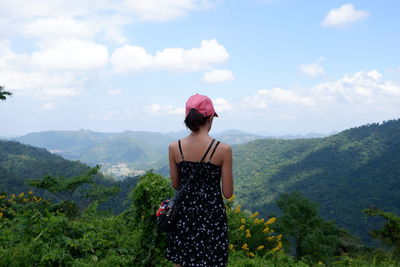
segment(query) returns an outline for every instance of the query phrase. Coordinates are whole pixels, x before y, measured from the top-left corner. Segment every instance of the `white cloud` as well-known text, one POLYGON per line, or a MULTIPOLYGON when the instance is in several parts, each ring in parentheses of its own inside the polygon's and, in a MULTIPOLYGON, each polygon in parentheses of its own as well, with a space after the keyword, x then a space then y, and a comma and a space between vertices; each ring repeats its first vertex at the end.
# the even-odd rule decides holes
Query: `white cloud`
POLYGON ((81 81, 77 80, 73 75, 65 74, 50 74, 43 72, 22 72, 7 70, 0 70, 0 80, 17 95, 22 95, 31 96, 38 99, 42 99, 46 100, 50 99, 61 98, 76 96, 81 94, 81 90, 77 89, 81 86, 81 81))
POLYGON ((207 72, 203 75, 203 81, 209 83, 222 82, 234 80, 235 78, 232 72, 233 71, 222 69, 220 70, 214 70, 207 72))
POLYGON ((318 84, 312 87, 295 90, 279 88, 274 88, 270 90, 258 90, 254 95, 246 97, 242 102, 242 107, 249 109, 269 110, 273 109, 286 114, 285 112, 289 110, 295 110, 302 111, 308 108, 315 110, 322 108, 332 109, 332 113, 339 106, 346 107, 350 110, 360 109, 366 112, 374 109, 380 106, 384 103, 388 104, 388 108, 396 106, 400 103, 400 85, 392 81, 384 80, 382 74, 375 70, 369 71, 361 71, 344 75, 341 79, 318 84))
POLYGON ((82 38, 87 39, 93 37, 93 32, 99 33, 107 40, 111 40, 121 44, 128 39, 122 34, 124 26, 133 22, 148 21, 164 21, 176 19, 196 10, 206 10, 214 6, 216 1, 212 0, 119 0, 112 1, 110 0, 79 0, 59 1, 37 0, 33 1, 25 0, 16 0, 10 1, 4 0, 0 0, 0 35, 4 34, 9 35, 28 34, 33 37, 48 38, 60 37, 65 38, 82 38))
POLYGON ((369 71, 362 71, 351 74, 346 74, 343 78, 336 81, 327 82, 319 84, 311 88, 311 91, 314 95, 328 104, 341 103, 348 103, 352 104, 357 103, 369 103, 388 100, 393 97, 400 96, 400 86, 391 81, 384 81, 382 74, 375 70, 369 71))
POLYGON ((84 23, 78 21, 69 17, 57 17, 55 18, 40 18, 28 23, 24 24, 24 32, 31 36, 46 38, 73 38, 92 39, 95 33, 84 23))
POLYGON ((147 1, 139 0, 124 0, 124 3, 127 8, 127 11, 133 13, 139 20, 144 21, 163 21, 175 19, 186 15, 188 11, 196 10, 207 9, 213 6, 211 2, 207 0, 145 0, 147 1))
POLYGON ((3 70, 8 70, 17 68, 26 65, 29 60, 29 55, 23 54, 16 54, 11 48, 11 42, 7 40, 1 40, 0 38, 0 71, 3 70))
POLYGON ((116 13, 117 14, 107 15, 99 14, 88 16, 90 17, 85 18, 85 22, 94 32, 103 36, 105 40, 112 41, 118 43, 124 43, 128 40, 124 35, 124 27, 129 24, 134 20, 130 17, 126 16, 116 13))
POLYGON ((315 77, 320 76, 324 74, 324 69, 321 63, 325 59, 322 57, 316 62, 314 62, 310 64, 303 64, 299 65, 298 70, 298 72, 302 75, 313 77, 315 77))
POLYGON ((172 115, 184 115, 185 113, 185 109, 182 107, 178 107, 171 105, 159 105, 158 103, 154 103, 154 104, 144 107, 144 111, 150 114, 157 115, 167 115, 165 114, 172 115))
POLYGON ((331 9, 325 17, 322 23, 322 26, 326 26, 327 27, 331 26, 334 27, 343 26, 352 23, 358 22, 362 20, 367 18, 370 14, 366 11, 362 10, 356 10, 353 5, 354 4, 344 4, 339 8, 335 8, 331 9))
POLYGON ((99 0, 95 1, 89 0, 81 0, 59 1, 37 0, 33 1, 27 0, 15 0, 11 1, 3 0, 1 3, 0 16, 3 17, 8 18, 29 19, 35 17, 47 17, 70 16, 83 16, 98 11, 114 10, 120 7, 117 1, 99 0))
POLYGON ((108 62, 108 51, 105 46, 91 42, 78 40, 79 39, 60 39, 49 45, 48 44, 40 51, 33 53, 31 57, 31 63, 36 66, 43 68, 52 69, 81 70, 87 70, 100 68, 105 66, 108 62))
POLYGON ((252 96, 246 97, 243 102, 246 107, 253 109, 265 109, 274 106, 283 106, 294 105, 307 106, 311 106, 315 104, 312 98, 301 95, 292 90, 285 89, 276 87, 269 90, 259 90, 252 96))
POLYGON ((52 110, 56 108, 56 105, 54 103, 50 102, 47 103, 41 106, 41 109, 50 110, 52 110))
POLYGON ((147 53, 145 49, 141 47, 126 45, 115 50, 111 57, 111 62, 116 73, 125 73, 139 71, 152 68, 157 69, 163 69, 173 71, 182 72, 202 70, 209 68, 214 65, 223 63, 228 60, 229 55, 223 46, 214 39, 209 41, 205 40, 202 41, 200 48, 194 48, 187 50, 180 48, 167 48, 161 51, 156 52, 154 56, 147 53))
POLYGON ((226 100, 227 99, 221 98, 215 98, 217 99, 213 99, 213 103, 215 108, 215 110, 217 113, 222 112, 233 111, 234 109, 233 105, 226 100))
POLYGON ((109 89, 108 94, 112 96, 117 95, 118 95, 122 94, 122 90, 120 89, 113 89, 111 90, 110 91, 109 89))
POLYGON ((47 99, 60 98, 76 96, 80 95, 82 93, 78 90, 73 88, 47 88, 43 90, 43 94, 46 100, 47 99))

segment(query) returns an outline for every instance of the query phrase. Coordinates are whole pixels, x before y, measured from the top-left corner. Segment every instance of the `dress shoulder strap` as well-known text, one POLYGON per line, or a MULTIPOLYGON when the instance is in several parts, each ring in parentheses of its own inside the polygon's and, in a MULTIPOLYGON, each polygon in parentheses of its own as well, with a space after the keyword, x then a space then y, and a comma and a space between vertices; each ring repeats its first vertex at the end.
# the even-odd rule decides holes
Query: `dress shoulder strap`
POLYGON ((208 148, 204 155, 200 161, 201 162, 202 162, 208 153, 212 146, 215 141, 215 139, 213 139, 208 148))
POLYGON ((214 148, 209 158, 208 162, 210 162, 210 161, 216 150, 216 149, 220 143, 220 141, 218 141, 214 147, 214 148))
POLYGON ((184 161, 183 153, 182 152, 181 141, 179 138, 178 143, 179 149, 182 160, 184 161))

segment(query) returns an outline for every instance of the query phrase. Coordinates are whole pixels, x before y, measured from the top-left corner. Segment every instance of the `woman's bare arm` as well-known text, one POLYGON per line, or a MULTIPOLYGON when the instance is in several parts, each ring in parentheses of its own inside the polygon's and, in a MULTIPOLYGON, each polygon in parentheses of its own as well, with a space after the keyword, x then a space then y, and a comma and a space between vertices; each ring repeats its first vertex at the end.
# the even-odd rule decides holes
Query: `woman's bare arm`
POLYGON ((221 171, 222 173, 222 189, 223 195, 225 198, 229 198, 232 196, 233 192, 233 184, 232 163, 232 150, 230 146, 228 145, 224 145, 224 154, 221 171))

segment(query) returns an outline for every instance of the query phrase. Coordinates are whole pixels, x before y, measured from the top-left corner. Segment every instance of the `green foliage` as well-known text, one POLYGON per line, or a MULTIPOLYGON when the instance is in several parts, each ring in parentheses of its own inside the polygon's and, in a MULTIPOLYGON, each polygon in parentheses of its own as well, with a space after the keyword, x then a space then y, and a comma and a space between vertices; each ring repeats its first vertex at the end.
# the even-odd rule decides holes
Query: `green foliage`
POLYGON ((323 262, 328 262, 332 260, 339 242, 339 229, 331 222, 326 222, 318 215, 317 204, 310 201, 302 196, 298 193, 293 193, 291 194, 283 194, 277 202, 277 204, 283 212, 283 214, 278 222, 278 227, 284 234, 293 238, 293 243, 297 259, 302 258, 311 263, 322 261, 323 262))
POLYGON ((239 252, 240 253, 232 253, 229 258, 228 267, 259 267, 263 266, 284 267, 308 267, 308 264, 300 260, 296 260, 282 252, 281 253, 277 253, 272 257, 261 257, 257 256, 253 258, 247 258, 244 254, 239 252))
POLYGON ((241 206, 234 204, 235 195, 230 199, 225 201, 227 209, 229 243, 230 242, 229 248, 230 252, 241 252, 248 257, 262 257, 267 256, 271 257, 278 251, 282 250, 282 235, 274 231, 274 226, 276 221, 276 217, 272 217, 267 220, 263 218, 259 218, 259 213, 257 212, 249 215, 249 212, 241 211, 241 206))
POLYGON ((0 100, 6 100, 7 97, 5 96, 10 96, 13 94, 10 92, 4 90, 6 89, 2 86, 0 86, 0 100))
MULTIPOLYGON (((38 196, 33 192, 14 194, 0 194, 0 266, 148 266, 173 267, 165 258, 166 238, 165 234, 157 231, 155 213, 161 200, 172 195, 172 191, 169 180, 151 172, 145 174, 130 195, 132 201, 131 206, 119 215, 112 215, 99 209, 99 203, 95 201, 85 208, 83 212, 74 218, 69 218, 54 204, 38 196)), ((257 213, 252 214, 246 210, 242 211, 232 200, 226 201, 230 241, 233 246, 229 252, 229 267, 252 267, 265 266, 300 267, 311 266, 307 259, 296 259, 286 254, 280 249, 276 250, 281 238, 274 230, 282 219, 271 218, 267 220, 260 219, 257 213), (244 240, 249 250, 242 248, 244 240), (256 250, 261 243, 266 247, 256 250), (247 238, 247 228, 252 236, 247 238), (240 230, 241 225, 245 225, 244 229, 240 230), (251 251, 254 255, 245 253, 251 251), (264 232, 267 225, 269 230, 264 232)), ((390 266, 400 266, 398 261, 392 258, 382 251, 372 251, 368 254, 351 257, 342 255, 331 262, 322 262, 314 264, 313 266, 369 266, 377 267, 390 266)), ((316 205, 302 205, 312 209, 316 205)), ((317 214, 313 211, 307 214, 317 214)))
POLYGON ((131 214, 132 224, 139 230, 138 242, 140 245, 140 252, 141 257, 136 259, 135 263, 141 266, 151 266, 167 264, 167 262, 164 256, 167 243, 166 234, 157 230, 156 219, 155 213, 163 199, 173 196, 173 192, 169 182, 170 181, 150 171, 141 177, 137 185, 131 195, 132 203, 131 214))
MULTIPOLYGON (((78 208, 76 204, 71 201, 72 196, 74 193, 80 186, 93 183, 93 176, 98 173, 100 166, 96 166, 85 173, 81 175, 75 176, 70 178, 62 177, 53 177, 48 175, 41 179, 32 179, 27 181, 28 185, 50 192, 61 201, 55 205, 55 208, 61 212, 65 213, 69 217, 74 217, 78 215, 78 208)), ((93 197, 98 195, 99 187, 98 185, 93 192, 89 191, 88 195, 93 197)))
POLYGON ((363 212, 371 216, 379 216, 385 219, 385 223, 382 229, 376 230, 371 231, 370 233, 372 237, 381 240, 382 243, 390 247, 394 247, 394 252, 393 250, 394 255, 400 259, 400 218, 397 214, 390 212, 385 212, 381 210, 377 209, 373 209, 365 209, 363 212))

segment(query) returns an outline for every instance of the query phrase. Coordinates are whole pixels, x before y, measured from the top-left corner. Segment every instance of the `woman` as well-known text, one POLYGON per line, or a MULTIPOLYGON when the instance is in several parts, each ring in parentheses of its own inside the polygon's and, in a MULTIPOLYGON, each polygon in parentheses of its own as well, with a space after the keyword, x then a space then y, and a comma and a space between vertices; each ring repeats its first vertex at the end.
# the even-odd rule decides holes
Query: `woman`
POLYGON ((198 266, 209 267, 226 266, 228 257, 228 231, 226 213, 223 202, 222 193, 225 198, 230 198, 233 193, 232 160, 232 151, 230 146, 216 141, 208 135, 212 125, 213 118, 218 116, 214 109, 212 101, 207 96, 195 94, 186 101, 186 113, 185 124, 191 131, 190 135, 169 145, 169 161, 171 182, 174 189, 179 190, 182 185, 186 183, 191 174, 194 174, 193 178, 182 194, 181 210, 179 210, 176 228, 169 236, 166 257, 173 262, 175 267, 198 266))

